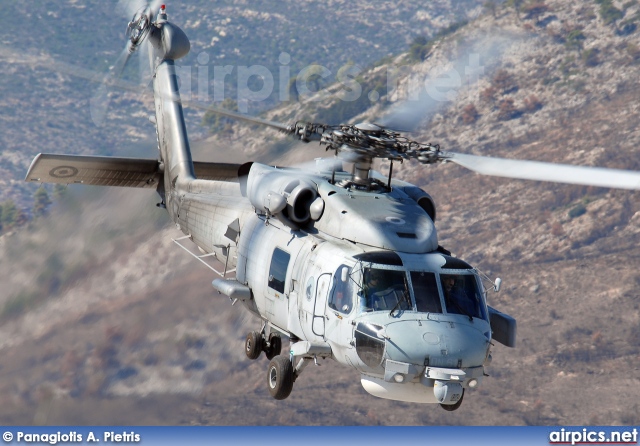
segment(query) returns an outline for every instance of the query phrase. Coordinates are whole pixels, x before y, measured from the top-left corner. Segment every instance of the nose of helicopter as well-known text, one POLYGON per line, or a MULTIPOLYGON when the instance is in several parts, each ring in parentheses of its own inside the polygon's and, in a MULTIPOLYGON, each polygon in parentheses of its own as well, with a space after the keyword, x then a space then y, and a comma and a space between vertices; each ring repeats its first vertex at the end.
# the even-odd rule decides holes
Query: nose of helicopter
MULTIPOLYGON (((378 325, 368 324, 368 328, 378 327, 375 337, 380 341, 384 340, 384 353, 378 350, 378 355, 371 354, 375 349, 368 345, 370 356, 364 359, 379 359, 378 364, 384 366, 384 377, 366 373, 361 374, 361 384, 368 393, 378 397, 408 402, 429 403, 439 403, 453 411, 460 405, 465 388, 475 388, 481 381, 488 356, 491 339, 490 325, 487 321, 475 318, 471 321, 467 317, 458 315, 430 315, 428 316, 401 320, 378 325)), ((361 327, 361 332, 365 333, 367 327, 361 327)))
POLYGON ((471 321, 461 316, 453 316, 436 321, 432 320, 407 320, 389 323, 385 328, 386 340, 386 355, 388 359, 419 365, 427 365, 437 367, 445 367, 464 368, 481 366, 485 361, 490 343, 490 326, 486 321, 478 319, 471 321))

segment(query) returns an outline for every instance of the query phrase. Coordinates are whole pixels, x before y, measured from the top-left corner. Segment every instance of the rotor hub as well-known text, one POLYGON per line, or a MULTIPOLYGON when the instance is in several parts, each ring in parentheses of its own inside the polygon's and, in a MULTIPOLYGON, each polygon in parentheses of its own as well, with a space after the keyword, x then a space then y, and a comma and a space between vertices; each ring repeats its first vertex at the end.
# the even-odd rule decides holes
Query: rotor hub
POLYGON ((151 21, 148 15, 146 8, 141 8, 134 16, 128 25, 126 36, 131 41, 130 53, 142 42, 149 32, 151 25, 151 21))
POLYGON ((402 162, 409 159, 415 159, 424 164, 430 164, 445 161, 447 158, 438 145, 418 143, 403 136, 399 133, 367 122, 350 125, 331 126, 324 124, 298 122, 293 125, 288 126, 284 132, 297 135, 302 141, 320 140, 320 145, 325 145, 327 151, 333 150, 337 158, 354 164, 353 178, 349 183, 359 187, 370 188, 374 181, 368 176, 375 158, 402 162))

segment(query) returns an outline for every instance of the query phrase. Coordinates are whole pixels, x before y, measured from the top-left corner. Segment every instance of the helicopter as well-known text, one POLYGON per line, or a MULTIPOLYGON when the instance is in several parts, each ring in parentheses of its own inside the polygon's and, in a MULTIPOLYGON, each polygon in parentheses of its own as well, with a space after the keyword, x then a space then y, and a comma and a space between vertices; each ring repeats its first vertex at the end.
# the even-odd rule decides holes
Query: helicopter
POLYGON ((500 291, 501 280, 490 281, 482 272, 438 244, 435 201, 425 190, 393 177, 393 163, 412 159, 423 164, 454 163, 484 175, 640 190, 640 174, 636 172, 477 156, 444 151, 436 144, 416 142, 393 130, 371 123, 333 125, 303 122, 283 124, 218 109, 211 109, 231 117, 271 127, 304 142, 317 141, 335 156, 306 170, 253 163, 238 164, 193 162, 191 155, 174 63, 189 53, 190 40, 177 25, 169 21, 166 6, 155 2, 137 11, 127 27, 128 42, 117 70, 121 71, 132 54, 144 43, 151 48, 149 61, 153 77, 158 159, 146 159, 38 154, 25 176, 28 182, 151 188, 159 193, 161 206, 184 236, 177 241, 192 241, 202 253, 196 258, 214 257, 224 263, 224 271, 212 283, 213 289, 240 303, 263 323, 245 337, 245 356, 254 361, 264 353, 269 360, 265 382, 272 398, 287 399, 306 366, 328 358, 359 372, 364 390, 377 397, 416 403, 434 403, 449 411, 460 408, 466 389, 478 388, 485 376, 485 369, 491 362, 493 340, 511 348, 516 346, 516 319, 488 305, 488 291, 500 291), (387 177, 372 169, 376 158, 391 162, 387 177), (290 351, 282 353, 283 336, 290 339, 290 351), (352 165, 351 171, 344 170, 343 162, 352 165), (235 279, 226 277, 235 270, 235 279))

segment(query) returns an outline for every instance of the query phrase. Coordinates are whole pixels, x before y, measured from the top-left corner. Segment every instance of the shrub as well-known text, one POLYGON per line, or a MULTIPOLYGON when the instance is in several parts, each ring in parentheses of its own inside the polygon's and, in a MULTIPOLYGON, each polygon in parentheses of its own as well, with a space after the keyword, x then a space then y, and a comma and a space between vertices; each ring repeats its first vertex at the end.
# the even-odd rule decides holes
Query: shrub
POLYGON ((541 15, 549 11, 550 10, 549 6, 543 3, 534 3, 529 5, 524 8, 524 12, 527 14, 525 18, 530 19, 535 19, 535 23, 539 23, 539 19, 541 15))
POLYGON ((530 113, 533 113, 542 108, 543 105, 539 98, 535 95, 531 95, 524 99, 524 110, 530 113))
POLYGON ((419 62, 425 60, 434 44, 438 41, 455 32, 467 24, 467 21, 461 21, 452 24, 436 32, 431 39, 421 35, 414 38, 410 46, 409 53, 409 58, 414 61, 419 62))
MULTIPOLYGON (((327 107, 319 108, 315 114, 315 119, 320 122, 335 123, 342 123, 367 110, 371 105, 371 101, 368 94, 362 94, 355 100, 351 101, 339 100, 335 101, 327 107)), ((356 78, 362 87, 362 91, 371 93, 375 91, 380 99, 378 103, 385 103, 387 92, 387 81, 381 73, 368 79, 356 78)))
POLYGON ((494 18, 496 18, 496 13, 497 5, 495 1, 493 0, 488 0, 483 3, 483 7, 489 12, 491 13, 494 18))
POLYGON ((461 116, 463 123, 468 124, 470 124, 474 122, 478 119, 479 115, 479 114, 476 108, 473 104, 468 104, 462 109, 461 116))
POLYGON ((624 12, 617 8, 612 4, 611 0, 601 0, 596 3, 600 3, 600 15, 605 24, 613 24, 624 17, 624 12))
POLYGON ((520 9, 523 3, 523 0, 505 0, 507 1, 503 4, 507 7, 512 7, 518 19, 520 19, 519 14, 520 9))
POLYGON ((480 92, 480 98, 485 101, 487 102, 491 102, 495 100, 495 96, 497 92, 496 88, 492 86, 490 86, 480 92))
POLYGON ((566 38, 565 45, 570 49, 574 49, 577 51, 581 51, 583 46, 583 42, 586 38, 582 30, 578 29, 574 29, 568 33, 566 38))
POLYGON ((565 78, 573 75, 578 73, 577 67, 575 63, 575 59, 573 56, 569 56, 562 61, 559 66, 559 69, 565 78))
POLYGON ((37 293, 22 291, 16 296, 6 301, 0 313, 0 319, 5 319, 17 317, 36 304, 41 300, 41 296, 37 293))
POLYGON ((626 48, 627 52, 631 57, 632 61, 640 61, 640 47, 637 45, 633 43, 629 43, 626 48))
POLYGON ((501 100, 499 104, 498 119, 503 120, 508 120, 516 118, 519 114, 519 112, 515 106, 513 98, 507 98, 502 100, 501 100))
POLYGON ((39 217, 44 216, 48 213, 48 208, 52 203, 47 192, 45 188, 41 186, 37 190, 34 197, 33 217, 39 217))
POLYGON ((10 199, 2 204, 2 211, 0 214, 2 228, 6 230, 10 230, 16 225, 19 211, 14 202, 10 199))
POLYGON ((564 235, 564 231, 563 227, 561 223, 556 221, 551 226, 551 234, 557 237, 564 235))
POLYGON ((418 62, 423 61, 429 53, 433 45, 425 36, 417 36, 413 41, 409 49, 409 56, 411 60, 418 62))
MULTIPOLYGON (((202 121, 202 125, 208 128, 211 134, 222 133, 231 133, 235 122, 235 120, 212 111, 207 111, 204 115, 202 121)), ((238 111, 237 103, 233 100, 227 97, 219 106, 219 108, 235 112, 238 111)))
POLYGON ((493 77, 491 81, 492 85, 497 89, 502 91, 504 93, 510 92, 516 90, 517 86, 513 77, 508 71, 504 69, 499 69, 493 77))
POLYGON ((600 61, 598 56, 600 51, 596 48, 592 48, 582 52, 581 57, 586 66, 592 67, 598 65, 600 61))
POLYGON ((581 216, 587 212, 586 207, 581 203, 574 207, 568 212, 568 216, 572 219, 576 218, 581 216))

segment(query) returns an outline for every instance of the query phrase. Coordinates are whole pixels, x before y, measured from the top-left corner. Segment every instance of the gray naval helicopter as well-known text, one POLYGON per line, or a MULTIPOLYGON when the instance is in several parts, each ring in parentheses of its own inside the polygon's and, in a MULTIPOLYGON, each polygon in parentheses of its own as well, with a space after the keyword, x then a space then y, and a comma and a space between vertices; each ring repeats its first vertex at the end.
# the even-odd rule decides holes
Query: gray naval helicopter
POLYGON ((168 21, 165 7, 154 3, 139 10, 129 24, 126 55, 119 68, 143 41, 150 43, 159 159, 143 159, 40 154, 33 160, 26 177, 28 182, 155 188, 173 223, 203 252, 199 259, 212 255, 225 264, 225 271, 212 284, 216 290, 241 303, 263 322, 261 327, 246 336, 245 355, 254 361, 264 352, 269 361, 266 384, 275 399, 286 399, 306 366, 321 359, 332 359, 359 372, 363 388, 373 396, 414 403, 437 403, 450 412, 461 406, 465 390, 479 387, 491 358, 492 341, 514 348, 516 340, 516 320, 487 305, 487 290, 500 288, 500 279, 492 282, 477 269, 439 246, 435 227, 436 209, 433 198, 420 188, 392 177, 393 163, 413 159, 425 164, 452 162, 482 174, 528 179, 640 190, 640 174, 636 172, 475 156, 442 151, 438 145, 418 143, 374 124, 336 125, 301 123, 286 125, 218 109, 214 111, 236 118, 267 125, 305 141, 316 140, 335 153, 335 161, 318 165, 312 171, 274 167, 257 163, 236 164, 192 162, 174 64, 190 51, 190 42, 182 29, 168 21), (389 159, 391 168, 386 178, 371 169, 374 159, 389 159), (290 338, 290 350, 282 354, 282 335, 290 338), (341 160, 353 165, 349 173, 341 169, 341 160), (235 268, 236 278, 225 278, 235 268))

